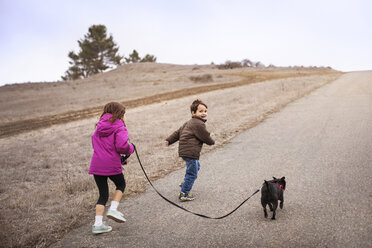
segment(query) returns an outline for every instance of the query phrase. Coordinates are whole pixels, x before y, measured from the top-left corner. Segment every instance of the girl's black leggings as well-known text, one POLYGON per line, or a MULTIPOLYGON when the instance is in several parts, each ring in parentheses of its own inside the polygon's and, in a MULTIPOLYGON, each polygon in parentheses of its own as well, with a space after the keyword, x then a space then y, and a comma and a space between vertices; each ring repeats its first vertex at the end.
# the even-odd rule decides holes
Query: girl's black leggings
POLYGON ((126 185, 124 177, 124 176, 121 172, 121 174, 107 176, 95 175, 94 176, 95 181, 99 190, 99 198, 97 202, 97 204, 103 205, 105 206, 108 200, 109 196, 109 190, 107 178, 110 178, 111 181, 113 181, 116 187, 116 190, 120 190, 120 191, 124 192, 126 185))

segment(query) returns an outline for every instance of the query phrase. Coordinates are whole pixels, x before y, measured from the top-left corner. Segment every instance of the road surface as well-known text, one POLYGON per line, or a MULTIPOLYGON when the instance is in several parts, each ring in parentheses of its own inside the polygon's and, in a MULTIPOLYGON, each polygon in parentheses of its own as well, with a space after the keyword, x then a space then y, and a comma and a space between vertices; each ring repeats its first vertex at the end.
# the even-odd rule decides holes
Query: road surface
MULTIPOLYGON (((337 80, 290 104, 280 112, 272 115, 259 125, 240 134, 225 146, 214 150, 201 156, 201 169, 193 190, 196 200, 192 202, 181 203, 181 205, 193 211, 215 217, 226 214, 262 185, 264 179, 285 176, 287 181, 287 188, 284 194, 285 200, 283 209, 277 211, 277 220, 265 219, 260 202, 260 193, 253 197, 236 212, 222 220, 204 219, 185 212, 164 201, 149 187, 146 192, 130 199, 123 199, 119 208, 126 216, 127 222, 123 224, 107 221, 113 228, 112 232, 96 236, 92 235, 90 224, 70 232, 64 239, 51 247, 372 247, 372 212, 371 208, 372 190, 372 71, 347 73, 337 80)), ((184 168, 154 182, 155 186, 167 197, 177 202, 177 196, 184 173, 184 168)), ((137 166, 133 158, 130 166, 137 166)))

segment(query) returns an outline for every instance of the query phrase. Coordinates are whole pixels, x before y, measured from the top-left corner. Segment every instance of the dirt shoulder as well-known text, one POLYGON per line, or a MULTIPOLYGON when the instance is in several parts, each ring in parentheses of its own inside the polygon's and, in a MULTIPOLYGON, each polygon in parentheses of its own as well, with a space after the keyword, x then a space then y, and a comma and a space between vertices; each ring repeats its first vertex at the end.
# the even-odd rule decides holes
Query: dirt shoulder
MULTIPOLYGON (((339 72, 325 70, 303 71, 293 71, 289 70, 277 71, 246 71, 243 70, 224 73, 229 75, 229 78, 234 77, 242 79, 235 82, 228 81, 223 83, 212 84, 200 86, 194 86, 185 85, 183 87, 190 86, 187 88, 160 93, 131 100, 121 101, 128 109, 155 103, 179 98, 211 91, 219 90, 246 85, 263 81, 276 79, 296 77, 302 77, 312 75, 326 75, 339 74, 339 72)), ((57 114, 49 115, 45 115, 40 117, 28 119, 23 119, 16 121, 11 121, 6 123, 0 124, 0 138, 6 137, 25 132, 42 128, 48 127, 52 125, 65 123, 93 117, 98 115, 103 110, 103 105, 85 108, 78 110, 74 110, 57 114)))

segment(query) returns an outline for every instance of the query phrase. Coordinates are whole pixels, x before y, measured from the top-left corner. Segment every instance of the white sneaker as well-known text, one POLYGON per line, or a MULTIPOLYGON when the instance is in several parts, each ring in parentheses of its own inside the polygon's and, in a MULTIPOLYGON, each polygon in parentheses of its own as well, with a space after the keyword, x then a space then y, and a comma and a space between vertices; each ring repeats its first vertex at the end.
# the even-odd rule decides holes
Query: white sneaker
POLYGON ((104 224, 103 222, 103 224, 99 226, 95 226, 93 225, 92 229, 92 233, 94 234, 98 234, 102 233, 109 232, 112 230, 112 227, 104 224))
POLYGON ((125 220, 124 215, 120 212, 116 210, 112 210, 110 208, 107 212, 107 217, 117 222, 118 222, 122 223, 126 221, 126 218, 125 220))

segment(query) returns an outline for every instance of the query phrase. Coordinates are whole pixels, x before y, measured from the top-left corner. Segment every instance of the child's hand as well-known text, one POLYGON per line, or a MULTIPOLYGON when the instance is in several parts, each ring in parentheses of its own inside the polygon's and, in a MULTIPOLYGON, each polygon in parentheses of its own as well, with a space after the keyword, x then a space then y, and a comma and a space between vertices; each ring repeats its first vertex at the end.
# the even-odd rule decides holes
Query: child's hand
POLYGON ((167 141, 165 141, 165 146, 169 146, 169 142, 167 141))
POLYGON ((127 158, 130 156, 125 156, 121 155, 121 164, 123 165, 127 165, 127 158))

